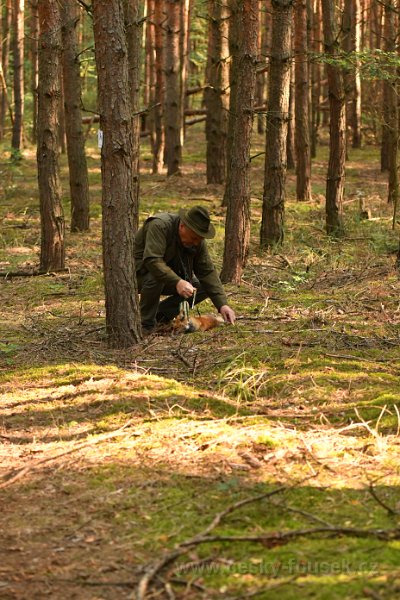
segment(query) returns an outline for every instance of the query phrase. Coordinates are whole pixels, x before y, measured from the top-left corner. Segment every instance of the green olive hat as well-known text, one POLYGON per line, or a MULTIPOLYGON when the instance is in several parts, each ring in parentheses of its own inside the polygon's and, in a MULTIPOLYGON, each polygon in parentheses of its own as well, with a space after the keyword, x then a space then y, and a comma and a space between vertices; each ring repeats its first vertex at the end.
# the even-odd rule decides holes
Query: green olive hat
POLYGON ((187 210, 183 208, 179 210, 179 217, 184 224, 202 238, 210 239, 214 238, 216 232, 214 227, 211 223, 209 214, 206 208, 199 206, 195 206, 187 210))

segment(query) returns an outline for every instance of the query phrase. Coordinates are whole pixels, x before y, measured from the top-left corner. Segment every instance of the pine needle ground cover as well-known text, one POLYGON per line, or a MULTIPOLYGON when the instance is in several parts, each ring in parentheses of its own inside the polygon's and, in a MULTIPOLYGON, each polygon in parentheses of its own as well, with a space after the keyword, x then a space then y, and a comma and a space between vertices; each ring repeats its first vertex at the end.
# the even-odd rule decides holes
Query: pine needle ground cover
MULTIPOLYGON (((395 598, 400 592, 399 400, 400 284, 395 262, 399 234, 391 230, 391 207, 387 206, 385 176, 380 174, 377 153, 369 148, 350 155, 347 172, 345 212, 346 236, 336 242, 324 235, 324 183, 327 148, 323 148, 313 166, 313 202, 294 202, 294 176, 289 172, 285 243, 274 252, 261 253, 258 248, 264 158, 253 160, 252 247, 242 286, 227 286, 229 300, 238 315, 237 326, 184 336, 154 335, 127 351, 110 351, 105 344, 100 231, 100 164, 98 151, 88 151, 92 196, 90 234, 67 234, 68 272, 43 277, 1 277, 0 393, 1 495, 0 597, 8 599, 37 598, 113 599, 118 598, 319 598, 395 598), (360 197, 371 212, 371 220, 359 219, 360 197)), ((30 271, 37 264, 40 241, 39 213, 34 154, 26 150, 23 161, 9 164, 5 149, 2 161, 0 272, 30 271)), ((214 213, 218 234, 210 249, 218 266, 222 261, 224 212, 220 205, 223 188, 206 185, 201 131, 190 130, 182 178, 150 175, 150 152, 142 148, 141 218, 156 211, 203 203, 214 213)), ((262 150, 262 138, 255 141, 254 154, 262 150)), ((67 221, 70 205, 65 197, 67 221)))

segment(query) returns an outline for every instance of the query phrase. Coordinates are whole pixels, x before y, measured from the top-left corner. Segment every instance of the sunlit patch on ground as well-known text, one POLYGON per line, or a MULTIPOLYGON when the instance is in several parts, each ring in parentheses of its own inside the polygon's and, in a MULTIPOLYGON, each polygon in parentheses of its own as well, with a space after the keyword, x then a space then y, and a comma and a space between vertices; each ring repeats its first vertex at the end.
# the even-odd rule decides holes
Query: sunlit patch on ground
MULTIPOLYGON (((345 209, 346 237, 334 243, 324 235, 324 190, 326 147, 314 165, 314 200, 309 203, 294 203, 294 174, 288 173, 287 238, 278 253, 261 253, 258 246, 263 178, 263 157, 253 160, 251 253, 241 286, 227 286, 229 298, 238 315, 237 325, 190 336, 154 335, 126 351, 110 351, 105 344, 100 231, 101 215, 99 155, 94 141, 88 152, 91 184, 91 233, 66 234, 68 272, 36 277, 2 277, 1 284, 0 327, 0 489, 2 505, 0 526, 4 534, 0 560, 1 598, 129 598, 143 573, 142 568, 204 530, 228 507, 270 492, 275 494, 231 510, 213 531, 217 538, 247 536, 253 540, 215 541, 193 546, 160 572, 149 597, 209 598, 395 598, 399 590, 399 520, 400 282, 394 263, 399 234, 390 230, 391 210, 386 201, 386 181, 377 168, 377 157, 368 149, 368 164, 359 152, 350 160, 345 209), (288 539, 275 536, 314 527, 335 529, 288 539), (373 218, 361 222, 358 207, 361 192, 373 218)), ((40 229, 34 152, 27 150, 19 164, 2 164, 0 272, 32 271, 38 260, 40 229)), ((181 206, 204 203, 214 214, 218 232, 209 249, 219 267, 222 257, 224 212, 221 206, 222 186, 206 186, 202 143, 194 128, 188 136, 182 177, 151 176, 146 162, 141 184, 141 220, 155 210, 176 210, 181 206)), ((261 136, 255 138, 254 153, 264 149, 261 136)), ((62 183, 67 191, 65 161, 63 156, 62 183)), ((64 201, 68 226, 69 200, 64 201)))

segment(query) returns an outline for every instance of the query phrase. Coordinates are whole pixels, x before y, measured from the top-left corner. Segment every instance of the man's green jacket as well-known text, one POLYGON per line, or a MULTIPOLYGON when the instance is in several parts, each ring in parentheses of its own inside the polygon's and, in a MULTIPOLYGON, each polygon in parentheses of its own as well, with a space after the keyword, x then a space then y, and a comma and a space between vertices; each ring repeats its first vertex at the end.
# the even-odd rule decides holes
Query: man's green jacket
POLYGON ((203 240, 193 253, 186 250, 182 245, 179 238, 178 229, 180 220, 178 214, 160 213, 147 219, 139 229, 135 237, 135 250, 136 272, 139 278, 148 272, 152 274, 154 278, 168 286, 175 287, 179 280, 184 279, 190 280, 194 272, 202 287, 218 310, 228 303, 221 281, 209 255, 205 240, 203 240))

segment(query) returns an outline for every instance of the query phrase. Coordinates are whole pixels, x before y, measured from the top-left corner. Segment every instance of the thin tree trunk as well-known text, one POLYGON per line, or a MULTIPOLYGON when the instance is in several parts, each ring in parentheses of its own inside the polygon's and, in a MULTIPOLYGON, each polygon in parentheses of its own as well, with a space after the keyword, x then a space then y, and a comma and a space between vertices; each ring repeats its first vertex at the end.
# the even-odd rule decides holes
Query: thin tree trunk
MULTIPOLYGON (((295 77, 294 62, 292 62, 290 70, 290 77, 289 100, 289 116, 287 134, 287 169, 294 170, 296 166, 295 155, 295 77)), ((293 29, 293 23, 292 26, 293 29)))
POLYGON ((41 225, 41 242, 40 271, 44 272, 62 270, 65 266, 64 231, 65 227, 63 210, 61 200, 61 187, 59 173, 59 166, 58 121, 60 97, 61 39, 61 20, 58 0, 38 0, 38 7, 40 34, 39 43, 39 74, 38 97, 38 139, 37 154, 41 225))
POLYGON ((295 110, 296 116, 295 120, 296 162, 296 192, 297 200, 308 201, 312 200, 311 193, 311 166, 309 124, 309 95, 307 25, 307 0, 298 0, 295 7, 295 54, 296 58, 295 65, 295 110))
POLYGON ((10 35, 12 19, 12 0, 6 0, 6 8, 4 16, 3 27, 2 59, 2 80, 1 85, 3 92, 1 100, 0 129, 0 139, 2 139, 4 135, 6 115, 8 111, 10 115, 12 125, 14 120, 10 99, 7 92, 7 83, 10 54, 10 35))
POLYGON ((74 0, 63 0, 62 7, 63 72, 65 123, 69 172, 69 182, 71 201, 71 232, 89 230, 89 194, 88 175, 82 121, 82 115, 80 106, 81 100, 81 90, 80 67, 78 55, 76 28, 79 22, 79 7, 74 0))
MULTIPOLYGON (((312 104, 311 113, 311 157, 316 158, 317 150, 320 122, 321 124, 320 108, 321 86, 321 66, 318 61, 313 61, 311 65, 311 100, 312 104)), ((312 51, 315 53, 321 53, 322 28, 321 25, 322 21, 321 16, 321 7, 320 0, 312 0, 314 5, 313 14, 313 36, 312 51)))
POLYGON ((360 62, 356 55, 360 52, 360 0, 345 0, 342 23, 343 41, 343 48, 346 53, 355 53, 355 68, 352 68, 344 70, 344 82, 346 98, 346 132, 352 132, 352 148, 361 148, 361 81, 359 67, 360 62))
POLYGON ((93 19, 96 59, 98 78, 98 95, 101 129, 103 133, 103 142, 101 150, 102 177, 103 251, 106 316, 106 326, 109 343, 111 347, 128 347, 140 339, 140 322, 134 260, 135 210, 134 179, 134 132, 132 113, 129 71, 129 56, 125 28, 124 0, 93 0, 93 19))
POLYGON ((262 220, 260 235, 260 242, 262 248, 270 247, 283 241, 284 233, 284 213, 286 169, 286 147, 289 110, 289 94, 292 46, 291 39, 293 0, 272 0, 273 11, 272 18, 272 38, 269 77, 269 96, 267 112, 266 149, 265 163, 262 220))
MULTIPOLYGON (((3 95, 7 93, 5 80, 3 73, 3 41, 4 43, 3 34, 3 4, 4 3, 0 2, 0 80, 1 78, 0 85, 0 108, 3 101, 3 95)), ((0 117, 0 142, 4 133, 1 125, 1 114, 0 117)))
POLYGON ((146 128, 149 133, 150 144, 154 163, 155 141, 155 116, 154 112, 155 98, 156 74, 155 40, 155 25, 154 21, 155 5, 155 0, 146 0, 146 11, 147 17, 145 23, 144 30, 146 65, 148 69, 148 105, 144 105, 149 109, 146 116, 146 128))
POLYGON ((183 138, 181 114, 180 72, 181 68, 180 59, 180 0, 165 0, 165 7, 167 16, 166 27, 166 82, 165 105, 164 118, 165 116, 165 150, 168 176, 180 173, 182 157, 182 150, 183 138))
MULTIPOLYGON (((266 67, 269 52, 268 48, 269 26, 269 8, 264 0, 260 0, 259 5, 259 18, 260 22, 259 31, 259 38, 258 42, 259 46, 259 54, 258 61, 259 67, 263 66, 266 67)), ((265 92, 266 70, 262 69, 257 75, 256 92, 256 106, 264 106, 265 102, 265 92)), ((257 130, 259 134, 265 134, 265 114, 262 112, 257 115, 257 130)))
MULTIPOLYGON (((361 75, 359 67, 360 63, 359 59, 356 59, 356 68, 354 76, 354 91, 352 103, 352 120, 351 125, 353 134, 352 139, 352 147, 356 149, 362 147, 362 133, 361 129, 362 109, 362 96, 361 75)), ((353 22, 354 50, 357 57, 360 52, 362 47, 361 42, 361 19, 360 0, 353 0, 353 22)))
MULTIPOLYGON (((151 58, 147 53, 147 33, 149 29, 149 22, 151 19, 151 12, 152 10, 151 1, 145 0, 143 1, 144 9, 144 17, 146 25, 142 32, 143 37, 142 44, 146 52, 146 60, 144 61, 143 76, 144 79, 142 87, 143 99, 143 104, 146 108, 150 106, 151 90, 151 58)), ((145 112, 141 116, 141 131, 148 131, 149 127, 148 120, 149 114, 145 112)))
MULTIPOLYGON (((397 165, 399 127, 398 112, 397 79, 396 69, 391 69, 391 78, 384 81, 385 114, 387 121, 385 124, 387 130, 388 188, 388 202, 392 203, 397 207, 398 195, 398 163, 397 165)), ((385 49, 387 53, 394 53, 396 48, 396 12, 395 0, 388 0, 384 7, 385 15, 385 49)))
POLYGON ((14 158, 20 158, 20 153, 23 143, 24 96, 24 0, 14 0, 13 23, 13 61, 14 83, 14 119, 12 131, 12 140, 11 145, 13 150, 12 154, 14 158))
POLYGON ((182 145, 183 145, 185 133, 185 112, 186 95, 188 71, 189 59, 190 22, 190 4, 189 0, 181 0, 179 45, 180 49, 180 63, 181 67, 180 72, 180 114, 182 137, 182 145))
POLYGON ((154 99, 155 103, 154 113, 155 133, 153 163, 153 173, 160 173, 163 166, 164 158, 165 134, 163 114, 164 102, 165 75, 164 70, 164 33, 163 24, 165 19, 164 14, 164 0, 158 0, 155 4, 154 20, 155 28, 155 66, 156 72, 155 91, 155 95, 154 99))
MULTIPOLYGON (((241 27, 240 18, 240 8, 241 0, 228 0, 229 15, 229 34, 228 38, 230 59, 229 80, 229 87, 230 91, 229 100, 228 130, 226 148, 227 148, 226 161, 226 181, 230 181, 230 171, 232 162, 233 142, 234 130, 237 119, 236 106, 237 97, 238 63, 240 36, 241 27)), ((226 184, 222 202, 222 206, 227 206, 229 201, 229 192, 226 184)))
POLYGON ((140 0, 124 0, 125 4, 125 25, 128 47, 129 75, 129 82, 132 122, 132 171, 133 215, 135 232, 139 225, 139 202, 140 180, 139 166, 140 144, 140 118, 139 114, 140 92, 140 64, 141 46, 140 42, 143 36, 142 27, 142 21, 140 18, 140 0))
POLYGON ((233 147, 231 155, 231 166, 226 187, 226 195, 228 199, 225 230, 225 240, 223 264, 221 274, 222 281, 227 282, 240 283, 243 269, 248 255, 250 232, 250 147, 253 118, 256 82, 258 23, 258 0, 243 0, 240 9, 240 20, 242 25, 238 57, 237 79, 236 94, 236 122, 233 131, 233 147))
MULTIPOLYGON (((328 63, 327 68, 330 114, 330 142, 326 192, 326 229, 328 234, 337 236, 343 234, 343 203, 345 172, 346 141, 345 136, 345 97, 342 71, 337 65, 328 63)), ((329 0, 322 0, 322 5, 325 52, 328 57, 335 59, 339 50, 337 18, 334 4, 329 0)))
MULTIPOLYGON (((391 95, 390 86, 385 79, 382 83, 382 98, 383 104, 382 109, 382 117, 383 121, 382 126, 381 153, 381 171, 384 172, 389 170, 390 157, 390 148, 391 142, 390 137, 390 118, 389 109, 391 102, 391 95)), ((392 45, 389 39, 389 44, 388 44, 390 21, 387 17, 386 11, 380 12, 381 7, 376 5, 373 12, 374 16, 376 36, 376 43, 375 47, 380 49, 381 45, 381 24, 383 19, 384 24, 383 39, 385 50, 392 45)))
MULTIPOLYGON (((65 121, 64 98, 64 86, 62 70, 62 62, 60 67, 60 96, 59 111, 60 109, 59 118, 59 138, 60 150, 61 154, 66 154, 66 126, 65 121)), ((61 3, 60 8, 61 10, 61 3)))
POLYGON ((33 143, 36 143, 37 139, 37 128, 38 82, 38 45, 39 31, 38 8, 38 0, 30 0, 29 4, 30 6, 30 38, 29 42, 30 48, 31 77, 30 81, 30 85, 32 97, 32 131, 31 138, 33 143))
POLYGON ((207 84, 204 97, 207 114, 206 119, 206 129, 207 151, 206 155, 207 167, 207 184, 216 183, 220 184, 225 182, 226 166, 226 144, 228 124, 229 94, 229 70, 228 59, 229 55, 228 38, 228 12, 226 0, 208 0, 209 13, 207 84))

